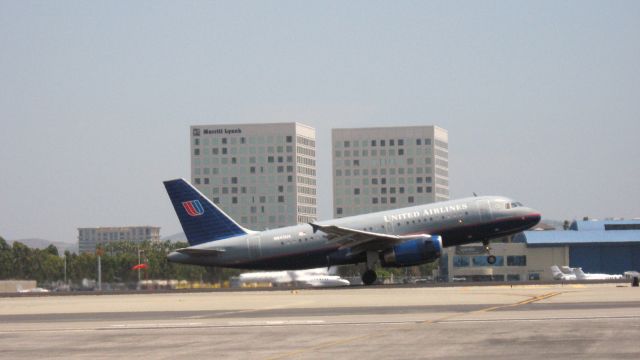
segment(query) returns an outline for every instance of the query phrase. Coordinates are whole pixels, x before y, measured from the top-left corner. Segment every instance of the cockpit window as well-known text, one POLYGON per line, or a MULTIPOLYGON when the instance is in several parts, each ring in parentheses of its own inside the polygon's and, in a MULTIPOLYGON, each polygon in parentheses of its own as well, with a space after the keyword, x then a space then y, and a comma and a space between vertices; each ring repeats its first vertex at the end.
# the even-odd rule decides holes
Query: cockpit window
POLYGON ((523 205, 522 203, 518 202, 513 202, 509 204, 508 203, 506 207, 507 209, 511 208, 522 207, 523 205), (510 204, 510 208, 509 206, 510 204))

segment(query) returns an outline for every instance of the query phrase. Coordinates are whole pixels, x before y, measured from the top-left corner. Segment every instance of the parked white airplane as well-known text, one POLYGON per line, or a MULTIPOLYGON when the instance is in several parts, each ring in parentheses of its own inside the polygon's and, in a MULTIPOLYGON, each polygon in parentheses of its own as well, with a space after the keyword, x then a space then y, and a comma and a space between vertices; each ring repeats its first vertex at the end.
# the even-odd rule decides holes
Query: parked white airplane
POLYGON ((614 280, 623 279, 623 275, 600 274, 596 274, 584 273, 582 269, 583 268, 577 267, 579 268, 574 268, 574 271, 578 280, 614 280))
POLYGON ((625 279, 633 279, 635 277, 640 277, 640 273, 636 271, 628 271, 624 272, 625 279))
POLYGON ((287 271, 253 272, 241 274, 239 278, 242 283, 272 283, 277 285, 281 284, 296 283, 304 286, 321 287, 348 286, 351 282, 336 275, 332 275, 330 270, 323 268, 314 269, 287 271))
POLYGON ((622 275, 600 274, 592 274, 584 273, 581 267, 575 268, 571 268, 567 266, 562 266, 560 269, 556 264, 550 267, 554 279, 557 280, 569 281, 576 280, 615 280, 624 278, 622 275))

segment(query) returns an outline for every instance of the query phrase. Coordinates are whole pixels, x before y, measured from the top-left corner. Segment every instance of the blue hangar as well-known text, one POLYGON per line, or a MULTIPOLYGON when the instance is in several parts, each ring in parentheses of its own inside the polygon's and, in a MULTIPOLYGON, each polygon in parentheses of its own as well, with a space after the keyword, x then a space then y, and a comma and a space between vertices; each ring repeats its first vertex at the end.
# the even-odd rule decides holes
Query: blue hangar
POLYGON ((551 247, 566 247, 568 252, 569 267, 582 267, 585 272, 592 273, 599 273, 620 274, 630 270, 640 270, 640 220, 587 220, 585 221, 573 221, 568 230, 555 231, 527 231, 523 233, 528 248, 551 247))

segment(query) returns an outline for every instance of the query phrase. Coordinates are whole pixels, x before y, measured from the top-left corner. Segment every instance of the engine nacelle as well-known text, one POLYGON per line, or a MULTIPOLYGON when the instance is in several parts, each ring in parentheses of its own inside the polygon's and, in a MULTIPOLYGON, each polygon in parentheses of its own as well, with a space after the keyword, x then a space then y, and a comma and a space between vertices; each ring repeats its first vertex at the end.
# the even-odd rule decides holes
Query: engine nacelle
POLYGON ((430 235, 418 235, 415 237, 409 238, 405 241, 392 247, 391 249, 382 253, 381 258, 382 265, 386 267, 401 267, 418 265, 434 261, 440 257, 442 252, 442 238, 438 235, 428 236, 430 235))

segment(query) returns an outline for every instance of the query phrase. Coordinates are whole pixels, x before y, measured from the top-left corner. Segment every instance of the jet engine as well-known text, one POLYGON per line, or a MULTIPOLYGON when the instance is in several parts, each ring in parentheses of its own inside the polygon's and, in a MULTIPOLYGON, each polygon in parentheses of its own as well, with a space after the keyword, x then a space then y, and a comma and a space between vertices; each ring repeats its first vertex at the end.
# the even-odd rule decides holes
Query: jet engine
POLYGON ((416 237, 410 238, 405 241, 394 246, 381 254, 381 262, 384 267, 398 267, 418 265, 434 261, 441 256, 442 248, 442 238, 438 235, 428 236, 430 235, 417 235, 416 237))

